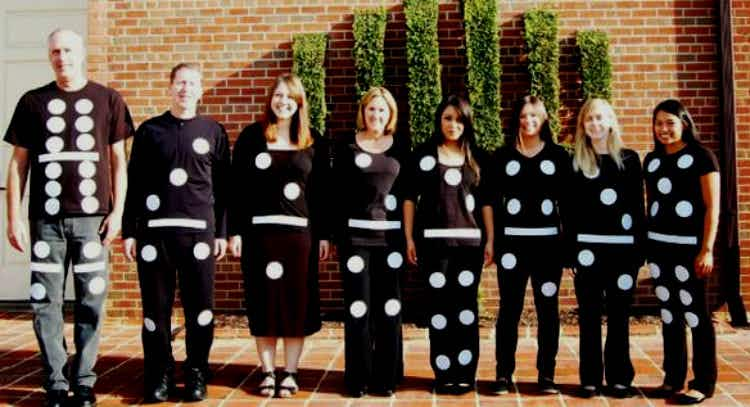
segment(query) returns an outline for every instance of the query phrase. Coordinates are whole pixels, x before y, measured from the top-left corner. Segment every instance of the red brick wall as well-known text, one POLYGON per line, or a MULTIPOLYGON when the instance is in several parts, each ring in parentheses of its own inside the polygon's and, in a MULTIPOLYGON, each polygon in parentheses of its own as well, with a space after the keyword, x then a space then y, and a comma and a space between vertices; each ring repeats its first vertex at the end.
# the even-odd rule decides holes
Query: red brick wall
MULTIPOLYGON (((261 112, 268 85, 276 75, 291 70, 291 35, 303 32, 327 32, 330 36, 326 62, 326 86, 330 135, 336 137, 353 129, 355 107, 351 25, 353 9, 381 5, 381 0, 332 0, 176 1, 168 2, 91 0, 90 5, 89 68, 94 77, 121 91, 138 123, 168 107, 166 92, 168 70, 179 61, 203 62, 205 94, 201 110, 224 123, 232 139, 261 112)), ((718 147, 718 11, 715 1, 598 1, 564 0, 553 3, 560 13, 561 72, 563 136, 570 136, 581 97, 574 38, 576 30, 596 28, 608 32, 612 42, 614 104, 624 130, 626 144, 644 153, 651 147, 650 111, 659 100, 673 96, 684 101, 691 111, 706 142, 713 148, 718 147)), ((499 1, 501 44, 503 120, 507 121, 511 102, 527 91, 529 79, 523 61, 522 12, 538 4, 538 0, 499 1)), ((442 1, 439 28, 444 93, 464 91, 465 57, 459 0, 442 1)), ((405 31, 404 15, 400 1, 385 1, 389 14, 385 46, 386 83, 399 101, 401 133, 405 135, 408 113, 406 96, 405 31)), ((113 317, 140 317, 135 267, 125 262, 118 249, 114 257, 109 313, 113 317)), ((737 32, 736 37, 738 94, 746 95, 738 100, 741 140, 747 140, 750 116, 748 95, 748 1, 735 1, 737 32)), ((242 291, 238 263, 225 260, 218 265, 216 303, 218 309, 241 310, 242 291)), ((336 263, 321 265, 321 294, 324 311, 339 308, 342 296, 336 263)), ((484 272, 484 304, 491 311, 497 307, 497 288, 493 270, 484 272)), ((750 267, 748 232, 748 206, 742 205, 743 269, 750 267)), ((561 288, 563 306, 576 305, 569 278, 561 288)), ((740 166, 750 166, 750 144, 739 141, 740 166)), ((652 302, 645 283, 639 292, 638 303, 652 302)), ((414 282, 411 275, 405 288, 415 307, 414 282)), ((744 173, 741 199, 750 194, 748 173, 744 173)), ((745 270, 743 287, 748 288, 750 276, 745 270)))

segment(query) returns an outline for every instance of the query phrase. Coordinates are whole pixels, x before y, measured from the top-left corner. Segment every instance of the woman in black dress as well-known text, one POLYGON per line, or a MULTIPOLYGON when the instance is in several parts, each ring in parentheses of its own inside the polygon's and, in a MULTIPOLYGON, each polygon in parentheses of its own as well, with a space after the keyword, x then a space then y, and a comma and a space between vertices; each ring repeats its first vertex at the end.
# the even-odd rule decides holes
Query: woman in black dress
POLYGON ((466 99, 450 95, 439 105, 435 115, 435 132, 431 140, 416 149, 408 169, 409 181, 404 189, 404 225, 407 259, 412 264, 417 264, 418 253, 420 274, 428 281, 430 350, 430 360, 435 376, 435 392, 463 394, 474 389, 479 350, 479 339, 477 294, 483 263, 492 263, 494 242, 491 205, 484 206, 479 194, 480 171, 475 144, 471 110, 466 99))
POLYGON ((681 103, 675 100, 665 100, 655 107, 653 115, 654 150, 645 157, 644 164, 648 201, 648 228, 647 237, 649 267, 656 286, 655 291, 661 305, 665 380, 656 393, 665 397, 675 396, 675 401, 681 404, 696 404, 713 395, 717 376, 715 332, 706 298, 706 285, 714 267, 713 249, 718 226, 720 179, 718 164, 715 155, 697 140, 695 125, 689 113, 681 103), (689 391, 681 393, 687 373, 687 357, 685 323, 692 330, 693 364, 694 379, 688 385, 689 391))
POLYGON ((256 336, 256 343, 263 370, 263 378, 258 388, 259 394, 289 397, 297 391, 297 368, 305 337, 320 330, 317 260, 327 258, 329 249, 325 218, 320 200, 325 198, 323 187, 329 161, 325 142, 313 135, 309 126, 308 111, 303 85, 295 75, 281 75, 270 90, 264 118, 243 130, 234 146, 232 169, 236 188, 230 214, 231 250, 235 256, 240 257, 244 280, 247 312, 251 333, 256 336), (280 337, 284 339, 286 366, 278 378, 274 376, 276 343, 280 337))
POLYGON ((400 171, 408 150, 405 142, 394 135, 397 116, 396 104, 390 92, 381 87, 373 87, 362 97, 357 112, 357 130, 355 134, 340 141, 335 149, 333 164, 336 187, 340 189, 336 201, 338 254, 344 287, 345 308, 345 383, 350 396, 360 397, 368 391, 387 395, 392 394, 403 375, 401 319, 401 300, 399 280, 404 261, 403 254, 403 233, 401 229, 401 212, 400 171))

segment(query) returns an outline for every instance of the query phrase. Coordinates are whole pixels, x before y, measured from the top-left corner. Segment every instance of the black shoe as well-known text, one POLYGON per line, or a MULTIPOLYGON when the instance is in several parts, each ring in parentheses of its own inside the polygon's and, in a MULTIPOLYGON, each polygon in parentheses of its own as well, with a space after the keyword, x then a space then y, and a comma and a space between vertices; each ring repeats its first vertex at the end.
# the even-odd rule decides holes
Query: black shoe
POLYGON ((360 398, 366 395, 368 393, 367 392, 366 388, 348 388, 347 391, 347 396, 353 398, 360 398))
POLYGON ((635 396, 635 392, 633 388, 629 386, 619 384, 615 384, 608 389, 608 392, 610 396, 621 399, 628 398, 635 396))
POLYGON ((148 380, 144 385, 145 391, 144 398, 144 402, 149 403, 157 403, 167 401, 170 393, 174 388, 174 383, 171 374, 165 373, 159 380, 155 381, 148 380))
POLYGON ((454 394, 457 395, 462 395, 466 394, 475 390, 475 383, 471 382, 473 383, 457 383, 454 387, 454 394))
POLYGON ((538 380, 539 391, 544 394, 559 394, 560 392, 557 386, 552 379, 543 377, 538 380))
POLYGON ((492 392, 498 395, 509 394, 510 388, 513 384, 511 380, 507 378, 499 378, 492 384, 492 392))
POLYGON ((96 398, 92 387, 86 386, 78 386, 74 391, 71 404, 76 407, 91 407, 96 406, 96 398))
POLYGON ((577 396, 581 398, 592 398, 601 394, 600 393, 598 386, 589 385, 581 385, 577 391, 577 396))
POLYGON ((186 401, 201 401, 205 399, 207 395, 205 374, 200 368, 190 368, 185 371, 185 395, 184 397, 186 401))
POLYGON ((448 383, 440 381, 435 381, 434 386, 433 384, 433 389, 436 394, 454 394, 454 389, 455 385, 452 383, 448 383))
POLYGON ((668 399, 672 398, 678 391, 679 389, 670 385, 666 384, 662 384, 662 385, 658 387, 654 390, 650 396, 653 398, 668 399))
POLYGON ((690 389, 690 390, 684 393, 679 393, 674 396, 674 400, 677 404, 682 405, 689 405, 702 403, 707 397, 704 393, 694 389, 690 389))
POLYGON ((68 390, 51 390, 46 393, 45 407, 65 407, 67 403, 68 397, 68 390))

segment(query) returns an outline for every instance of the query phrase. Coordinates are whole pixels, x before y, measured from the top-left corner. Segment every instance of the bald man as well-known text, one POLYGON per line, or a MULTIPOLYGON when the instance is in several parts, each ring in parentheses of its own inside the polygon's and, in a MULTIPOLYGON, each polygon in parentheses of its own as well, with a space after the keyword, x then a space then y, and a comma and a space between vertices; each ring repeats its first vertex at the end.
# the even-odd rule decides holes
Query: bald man
POLYGON ((57 29, 48 36, 49 59, 56 81, 24 93, 17 105, 4 139, 14 146, 7 176, 7 235, 11 245, 22 253, 31 242, 31 274, 30 301, 33 312, 33 326, 41 350, 48 406, 92 406, 96 404, 93 387, 97 377, 93 370, 97 355, 103 306, 108 286, 108 247, 120 231, 127 182, 124 140, 133 134, 133 124, 126 104, 116 91, 87 79, 84 69, 85 50, 82 37, 71 30, 57 29), (76 352, 69 365, 63 330, 63 301, 65 278, 70 269, 75 283, 74 340, 76 352), (30 172, 29 211, 29 237, 21 211, 21 199, 30 172), (70 389, 74 392, 72 400, 67 400, 70 389))

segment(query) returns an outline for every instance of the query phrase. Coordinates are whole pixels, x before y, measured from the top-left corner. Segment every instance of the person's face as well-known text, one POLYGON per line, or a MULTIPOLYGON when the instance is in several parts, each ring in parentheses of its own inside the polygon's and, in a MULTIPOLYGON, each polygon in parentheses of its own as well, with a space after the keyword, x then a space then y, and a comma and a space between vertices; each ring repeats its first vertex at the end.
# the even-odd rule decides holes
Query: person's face
POLYGON ((539 136, 541 131, 542 125, 544 121, 543 117, 536 106, 530 104, 526 104, 521 111, 519 121, 519 136, 539 136))
POLYGON ((459 111, 453 106, 448 105, 443 111, 441 117, 441 130, 445 141, 454 142, 458 142, 460 139, 464 131, 464 125, 461 121, 459 111))
POLYGON ((188 68, 179 69, 175 74, 174 79, 169 88, 169 93, 172 99, 172 106, 186 110, 192 110, 196 108, 198 101, 202 95, 201 74, 196 70, 188 68))
POLYGON ((388 122, 390 118, 391 110, 383 97, 378 96, 372 99, 364 108, 364 113, 365 123, 367 130, 379 133, 384 133, 388 122))
POLYGON ((593 144, 601 142, 605 142, 610 133, 612 126, 612 121, 609 112, 599 104, 594 104, 585 115, 584 120, 584 126, 585 132, 593 144))
POLYGON ((290 95, 290 89, 284 82, 280 82, 277 86, 272 95, 271 104, 271 108, 278 120, 287 120, 291 119, 298 109, 298 104, 290 95))
POLYGON ((657 112, 654 121, 654 134, 659 142, 665 145, 682 142, 683 124, 679 117, 670 113, 661 110, 657 112))
POLYGON ((83 70, 84 54, 82 41, 80 37, 73 33, 68 31, 62 31, 55 34, 48 42, 48 57, 55 75, 59 79, 71 80, 83 75, 83 70))

